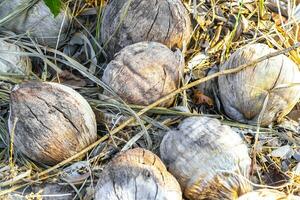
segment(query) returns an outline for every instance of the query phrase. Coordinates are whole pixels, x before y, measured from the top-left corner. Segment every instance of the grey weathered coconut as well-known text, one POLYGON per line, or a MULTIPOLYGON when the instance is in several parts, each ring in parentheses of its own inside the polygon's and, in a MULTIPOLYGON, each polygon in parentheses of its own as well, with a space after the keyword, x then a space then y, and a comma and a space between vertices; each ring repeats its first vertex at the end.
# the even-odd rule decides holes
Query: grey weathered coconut
MULTIPOLYGON (((300 97, 300 73, 297 65, 283 54, 275 57, 265 60, 257 64, 256 66, 247 68, 237 73, 224 76, 221 76, 218 81, 221 102, 227 115, 231 118, 240 122, 252 124, 257 124, 262 109, 266 108, 261 116, 260 124, 264 126, 268 125, 274 121, 280 121, 285 115, 289 113, 294 106, 298 101, 300 97)), ((240 49, 233 53, 227 62, 220 67, 220 71, 237 67, 240 65, 248 63, 270 53, 276 51, 263 44, 253 44, 240 49)))
POLYGON ((125 47, 132 44, 143 41, 153 41, 162 43, 171 48, 176 47, 181 48, 188 43, 191 33, 191 22, 187 11, 181 1, 182 0, 158 0, 154 1, 144 0, 112 0, 107 6, 104 13, 101 29, 101 37, 102 43, 107 44, 106 48, 106 52, 109 56, 111 58, 120 50, 125 47))
POLYGON ((34 82, 30 83, 26 83, 16 86, 11 93, 10 97, 11 99, 10 106, 9 129, 10 133, 14 135, 14 143, 16 149, 35 161, 49 165, 53 165, 68 158, 81 150, 96 140, 97 137, 95 116, 91 108, 85 99, 79 94, 71 88, 55 83, 43 83, 34 82))
POLYGON ((105 167, 101 175, 100 175, 98 183, 96 187, 95 200, 142 200, 181 200, 182 196, 179 184, 173 176, 167 171, 165 166, 157 156, 148 150, 137 148, 119 154, 105 167))
MULTIPOLYGON (((156 42, 141 42, 126 47, 120 51, 108 65, 104 72, 102 79, 104 83, 111 87, 122 99, 128 103, 140 105, 147 105, 170 93, 179 86, 180 73, 183 69, 181 53, 173 52, 164 45, 156 42)), ((174 102, 174 98, 162 103, 161 106, 169 106, 174 102)))
MULTIPOLYGON (((40 0, 32 7, 24 11, 17 16, 10 20, 4 23, 4 24, 0 29, 12 31, 18 34, 23 34, 28 33, 30 37, 34 38, 41 44, 46 45, 51 47, 55 47, 59 38, 60 43, 65 39, 67 35, 67 31, 70 20, 69 11, 62 10, 58 16, 54 17, 50 10, 46 5, 43 0, 40 0)), ((3 19, 16 10, 24 5, 29 0, 0 0, 0 19, 3 19)))
POLYGON ((249 176, 251 161, 249 156, 247 147, 240 136, 228 126, 223 125, 216 119, 205 117, 190 117, 181 122, 177 129, 171 130, 165 135, 161 144, 160 149, 161 158, 166 165, 171 174, 173 174, 181 186, 184 196, 191 200, 197 199, 234 199, 238 196, 251 191, 252 187, 246 180, 249 176))
POLYGON ((17 45, 6 42, 5 41, 0 39, 0 73, 8 73, 24 75, 28 75, 31 71, 31 62, 28 56, 20 55, 18 55, 18 51, 21 54, 25 52, 18 46, 17 45))
POLYGON ((268 189, 261 189, 251 192, 247 193, 239 198, 237 199, 240 200, 300 200, 300 197, 298 196, 291 195, 287 195, 284 193, 276 190, 268 189))

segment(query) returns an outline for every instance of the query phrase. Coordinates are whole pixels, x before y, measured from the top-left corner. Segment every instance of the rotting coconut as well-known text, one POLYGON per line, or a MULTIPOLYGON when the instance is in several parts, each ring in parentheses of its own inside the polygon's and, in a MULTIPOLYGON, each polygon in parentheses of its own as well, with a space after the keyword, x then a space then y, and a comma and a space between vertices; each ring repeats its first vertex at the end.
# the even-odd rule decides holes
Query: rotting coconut
POLYGON ((10 96, 11 100, 10 105, 9 130, 10 134, 13 135, 15 148, 33 160, 48 165, 54 165, 72 156, 96 140, 97 136, 95 115, 86 100, 79 94, 71 88, 55 83, 47 83, 31 82, 18 85, 13 89, 10 96))
POLYGON ((158 157, 150 151, 139 148, 129 150, 119 154, 106 166, 100 175, 98 183, 96 187, 95 200, 133 200, 137 199, 150 200, 162 199, 169 200, 181 200, 182 196, 179 184, 173 176, 169 173, 164 165, 158 157))
MULTIPOLYGON (((219 95, 225 111, 228 116, 233 119, 243 123, 256 124, 258 123, 263 126, 266 126, 270 124, 274 121, 280 121, 283 117, 289 113, 300 98, 300 73, 297 65, 283 54, 275 57, 270 58, 259 63, 255 66, 249 67, 237 73, 219 77, 218 84, 220 95, 219 95)), ((259 58, 275 51, 264 44, 252 44, 240 49, 239 49, 220 67, 220 71, 235 68, 241 65, 249 63, 259 58)))
POLYGON ((18 51, 21 54, 25 53, 20 47, 14 44, 12 44, 0 39, 0 73, 6 73, 24 75, 28 75, 31 71, 31 62, 28 56, 20 55, 18 55, 18 51))
MULTIPOLYGON (((67 30, 70 22, 69 10, 62 10, 58 16, 54 17, 50 10, 43 0, 40 0, 34 5, 28 9, 24 10, 19 14, 11 19, 5 22, 0 29, 1 30, 6 30, 14 32, 17 34, 23 34, 28 33, 30 37, 37 40, 41 44, 52 47, 56 47, 57 42, 61 43, 62 41, 66 39, 67 34, 67 30)), ((29 2, 24 0, 0 0, 0 19, 3 19, 20 8, 23 8, 29 2)))
POLYGON ((300 197, 292 195, 287 195, 284 193, 276 190, 268 189, 262 189, 247 193, 239 198, 237 199, 240 200, 300 200, 300 197))
POLYGON ((177 129, 171 130, 164 136, 160 148, 161 158, 166 165, 171 174, 175 176, 181 186, 184 196, 190 200, 199 199, 235 199, 239 196, 252 190, 252 187, 246 179, 249 178, 251 160, 249 156, 247 147, 238 133, 234 132, 229 126, 223 125, 216 119, 205 117, 190 117, 181 122, 177 129))
MULTIPOLYGON (((138 105, 148 105, 152 103, 175 90, 179 86, 180 74, 183 68, 182 54, 178 51, 175 53, 162 44, 154 42, 141 42, 126 47, 120 51, 108 65, 104 72, 102 79, 104 83, 111 87, 125 102, 138 105)), ((170 106, 173 102, 175 98, 171 98, 160 105, 161 106, 170 106)), ((106 91, 105 95, 109 95, 106 91)))
POLYGON ((110 59, 112 59, 115 53, 116 53, 126 46, 139 42, 146 41, 153 41, 162 43, 171 48, 181 48, 189 42, 190 36, 192 31, 191 27, 191 23, 188 12, 180 0, 159 0, 155 1, 143 0, 112 0, 105 9, 101 28, 101 39, 103 44, 110 59))

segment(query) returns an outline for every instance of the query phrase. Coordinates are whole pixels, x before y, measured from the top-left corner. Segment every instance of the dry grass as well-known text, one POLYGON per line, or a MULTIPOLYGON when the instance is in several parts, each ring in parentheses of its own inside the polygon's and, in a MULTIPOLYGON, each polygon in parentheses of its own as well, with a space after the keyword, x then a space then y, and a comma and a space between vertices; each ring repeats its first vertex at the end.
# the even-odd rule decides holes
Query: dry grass
MULTIPOLYGON (((256 187, 264 187, 263 185, 279 189, 288 193, 300 194, 300 179, 293 170, 297 163, 295 158, 283 159, 275 158, 269 155, 273 150, 285 145, 290 145, 294 151, 299 150, 300 156, 300 137, 298 132, 287 126, 276 126, 268 128, 260 128, 231 121, 224 116, 214 110, 208 109, 203 105, 195 105, 192 100, 192 87, 209 79, 204 77, 206 69, 224 62, 235 49, 251 43, 259 42, 264 43, 279 50, 283 50, 293 46, 300 40, 300 33, 299 18, 283 16, 287 13, 292 13, 294 6, 292 0, 286 9, 277 9, 276 0, 267 5, 265 0, 254 1, 246 0, 240 2, 217 0, 205 1, 185 0, 185 5, 193 17, 194 30, 186 54, 186 64, 201 53, 205 53, 205 59, 185 69, 185 81, 182 87, 172 94, 177 96, 176 109, 158 108, 159 101, 147 107, 128 105, 115 95, 115 99, 108 99, 100 95, 103 89, 110 90, 99 78, 102 73, 106 63, 102 47, 98 42, 101 13, 105 5, 105 0, 69 0, 64 3, 72 8, 73 24, 70 28, 71 32, 78 32, 78 37, 82 39, 84 45, 76 51, 81 54, 67 54, 66 49, 53 49, 40 46, 32 40, 28 42, 26 35, 14 35, 4 32, 0 32, 0 37, 17 44, 26 50, 28 55, 35 59, 35 68, 41 68, 27 77, 8 74, 0 74, 0 88, 0 198, 7 198, 7 194, 23 194, 29 199, 42 199, 41 192, 36 191, 27 193, 32 185, 39 185, 43 182, 67 184, 72 188, 78 199, 89 199, 103 165, 117 152, 137 145, 151 150, 157 153, 159 145, 165 131, 178 123, 184 118, 189 116, 202 115, 219 118, 225 124, 229 125, 242 134, 252 150, 254 149, 254 160, 251 180, 256 187), (85 83, 81 85, 77 81, 73 86, 89 101, 97 116, 99 124, 99 140, 78 154, 67 160, 53 167, 37 165, 22 155, 16 153, 12 147, 7 127, 7 122, 9 106, 9 96, 11 85, 26 80, 42 80, 55 81, 70 84, 59 75, 66 69, 85 83), (88 162, 87 171, 90 176, 83 179, 81 183, 75 186, 64 179, 64 168, 70 165, 80 153, 86 155, 84 161, 88 162)), ((294 48, 286 54, 300 66, 299 48, 294 48)))

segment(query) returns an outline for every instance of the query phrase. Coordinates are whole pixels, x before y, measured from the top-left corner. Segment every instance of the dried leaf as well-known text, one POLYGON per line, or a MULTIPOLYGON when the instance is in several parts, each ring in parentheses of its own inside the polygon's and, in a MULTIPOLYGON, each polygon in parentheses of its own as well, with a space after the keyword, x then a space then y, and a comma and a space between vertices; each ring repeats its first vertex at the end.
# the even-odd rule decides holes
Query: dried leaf
POLYGON ((283 23, 284 25, 287 21, 287 18, 286 18, 282 16, 277 13, 272 12, 274 13, 272 13, 272 18, 276 25, 278 25, 278 26, 282 24, 283 23))
POLYGON ((296 174, 294 175, 300 176, 300 161, 293 170, 293 172, 296 174))
POLYGON ((199 66, 199 65, 203 65, 204 63, 208 61, 208 56, 200 52, 201 53, 197 53, 188 63, 188 68, 191 70, 199 66))
POLYGON ((63 174, 61 176, 63 179, 70 183, 77 184, 75 183, 80 183, 82 182, 90 176, 90 170, 91 170, 88 162, 84 161, 79 161, 81 162, 77 162, 68 167, 63 170, 63 174))
POLYGON ((290 118, 295 121, 300 122, 300 104, 297 104, 294 108, 287 116, 290 118))
POLYGON ((205 95, 201 92, 197 90, 194 90, 193 101, 195 104, 199 105, 203 104, 207 104, 208 106, 212 107, 214 104, 213 100, 209 97, 205 95))
POLYGON ((87 85, 86 81, 83 79, 76 76, 70 72, 66 70, 63 71, 63 72, 59 74, 59 82, 64 84, 66 85, 78 87, 83 87, 87 85))
POLYGON ((284 145, 286 146, 278 147, 280 148, 273 150, 275 151, 272 151, 270 155, 273 157, 277 157, 282 159, 287 158, 292 155, 292 151, 293 151, 291 147, 288 145, 284 145))

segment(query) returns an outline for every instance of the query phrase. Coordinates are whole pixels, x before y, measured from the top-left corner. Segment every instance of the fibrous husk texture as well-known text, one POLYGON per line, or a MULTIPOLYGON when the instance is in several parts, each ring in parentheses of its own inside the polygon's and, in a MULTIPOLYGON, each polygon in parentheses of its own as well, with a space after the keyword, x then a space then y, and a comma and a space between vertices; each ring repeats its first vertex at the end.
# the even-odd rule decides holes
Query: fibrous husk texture
POLYGON ((181 200, 182 196, 179 184, 173 176, 167 171, 165 166, 157 156, 151 152, 147 150, 139 148, 129 150, 116 156, 105 168, 99 178, 99 181, 96 188, 95 200, 133 200, 137 199, 150 200, 159 200, 163 199, 168 200, 181 200))
POLYGON ((237 199, 240 200, 300 200, 300 197, 292 195, 287 195, 284 193, 276 190, 270 189, 262 189, 247 193, 239 198, 237 199))
MULTIPOLYGON (((175 90, 179 85, 180 72, 182 71, 182 57, 178 50, 176 53, 173 52, 164 45, 154 42, 141 42, 129 46, 122 49, 108 65, 104 72, 102 79, 104 83, 111 87, 123 100, 131 104, 144 105, 148 105, 153 102, 175 90)), ((171 99, 160 105, 163 106, 169 106, 173 103, 174 99, 171 99)))
POLYGON ((97 137, 95 116, 91 108, 85 99, 79 94, 71 88, 55 83, 41 83, 34 82, 17 85, 11 93, 9 127, 10 133, 13 134, 14 140, 15 148, 33 160, 49 165, 53 165, 68 158, 81 150, 96 140, 97 137))
POLYGON ((161 158, 166 165, 168 169, 176 178, 180 184, 184 195, 189 199, 236 199, 236 197, 245 193, 251 190, 251 186, 246 180, 249 176, 251 160, 248 154, 248 150, 241 137, 228 126, 223 125, 216 119, 205 117, 192 117, 183 120, 177 129, 171 130, 164 137, 160 147, 161 158))
POLYGON ((20 55, 18 55, 18 51, 21 54, 25 52, 18 46, 14 44, 9 43, 3 40, 0 40, 0 73, 9 73, 14 74, 27 75, 30 73, 31 69, 31 62, 28 56, 20 55))
MULTIPOLYGON (((263 61, 252 67, 247 68, 237 73, 220 77, 218 81, 221 102, 227 115, 233 119, 243 123, 256 124, 260 121, 260 125, 265 126, 276 120, 279 120, 287 114, 288 114, 300 98, 300 73, 296 64, 283 54, 263 61)), ((263 56, 275 51, 264 44, 252 44, 236 51, 236 52, 232 54, 228 61, 223 64, 220 68, 220 71, 237 67, 243 64, 249 63, 263 56)))
POLYGON ((138 42, 147 41, 153 41, 162 43, 171 48, 176 47, 181 48, 188 43, 191 33, 191 22, 187 11, 180 0, 158 0, 154 1, 144 0, 112 0, 107 6, 104 13, 101 29, 101 37, 102 43, 107 44, 106 48, 106 52, 111 59, 118 51, 127 46, 138 42))
MULTIPOLYGON (((70 21, 69 11, 62 10, 58 16, 54 17, 50 10, 46 5, 43 0, 39 0, 36 4, 29 8, 23 11, 19 14, 10 20, 6 21, 0 29, 14 32, 17 34, 23 34, 28 33, 30 37, 34 38, 36 40, 41 44, 46 45, 52 47, 56 47, 58 39, 61 42, 66 38, 68 26, 70 21)), ((23 6, 23 5, 28 4, 28 0, 0 0, 0 19, 3 19, 23 6)))

